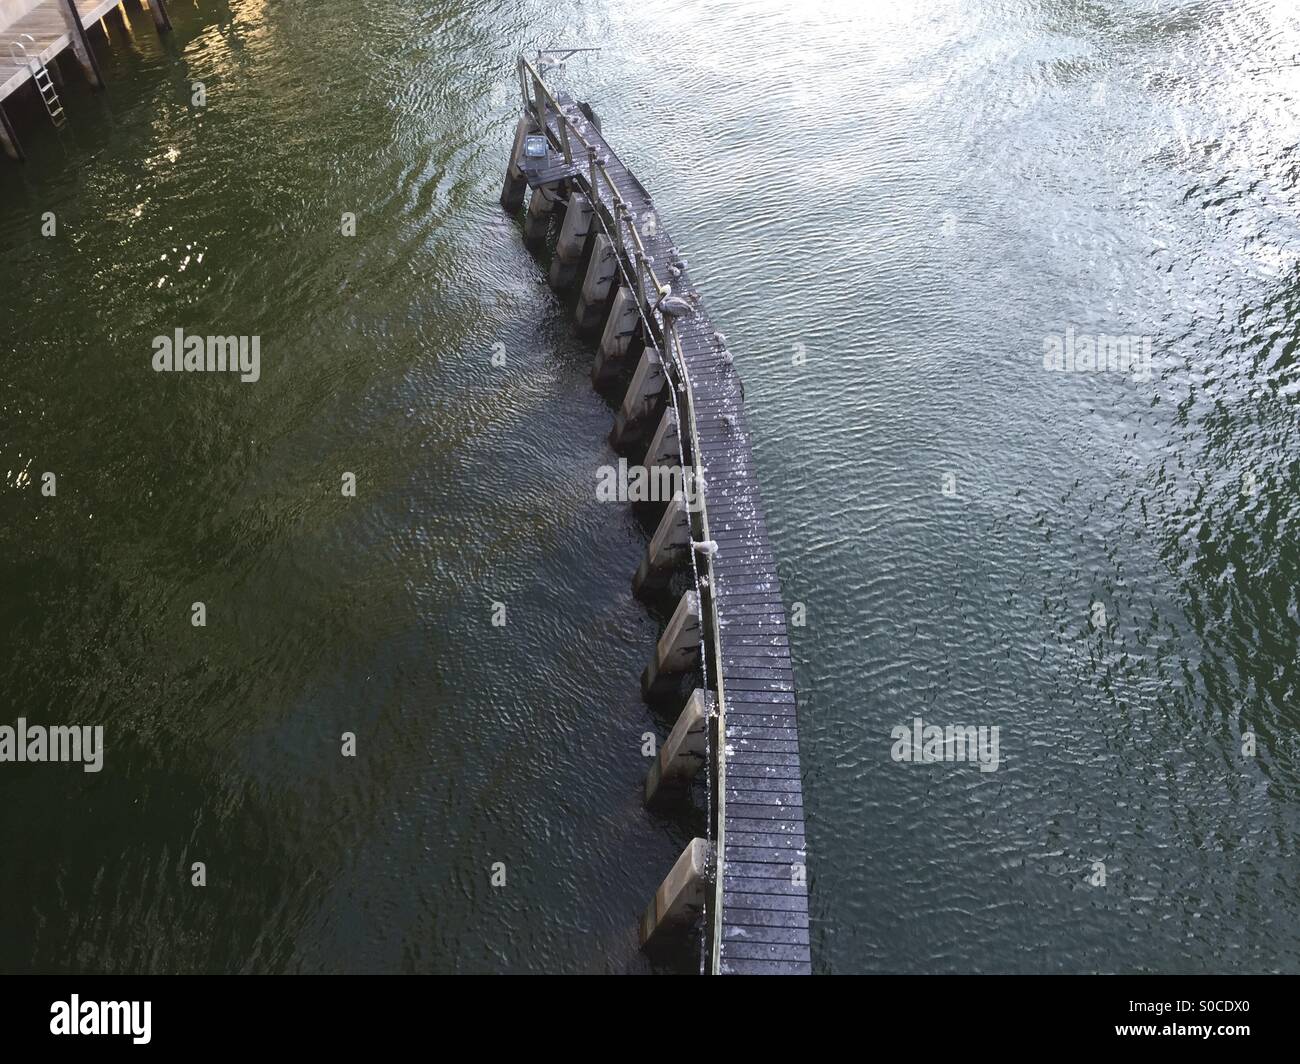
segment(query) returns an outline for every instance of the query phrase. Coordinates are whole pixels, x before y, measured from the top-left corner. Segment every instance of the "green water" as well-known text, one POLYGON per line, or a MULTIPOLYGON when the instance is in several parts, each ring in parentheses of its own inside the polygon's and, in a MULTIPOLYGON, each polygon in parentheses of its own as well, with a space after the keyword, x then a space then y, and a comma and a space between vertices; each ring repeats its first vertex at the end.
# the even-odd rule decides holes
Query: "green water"
POLYGON ((29 105, 11 107, 30 160, 0 167, 0 280, 7 336, 1 386, 0 719, 104 726, 105 768, 0 764, 0 969, 8 971, 645 971, 634 921, 699 822, 642 808, 642 735, 672 726, 641 703, 636 681, 659 627, 628 590, 645 538, 630 513, 594 498, 611 412, 589 385, 590 357, 496 199, 514 120, 513 56, 556 42, 602 46, 566 73, 655 198, 745 377, 756 456, 787 601, 806 604, 808 625, 791 631, 800 696, 815 969, 819 971, 1180 971, 1300 969, 1300 701, 1296 321, 1300 23, 1288 4, 1265 2, 938 0, 925 4, 744 2, 543 4, 174 0, 175 31, 161 42, 143 10, 96 40, 109 91, 92 94, 67 64, 68 129, 57 135, 29 105), (261 378, 152 372, 152 341, 175 331, 261 337, 261 378), (938 724, 998 726, 1000 768, 892 761, 891 729, 920 717, 938 724), (1148 337, 1151 375, 1046 371, 1044 343, 1067 332, 1148 337))

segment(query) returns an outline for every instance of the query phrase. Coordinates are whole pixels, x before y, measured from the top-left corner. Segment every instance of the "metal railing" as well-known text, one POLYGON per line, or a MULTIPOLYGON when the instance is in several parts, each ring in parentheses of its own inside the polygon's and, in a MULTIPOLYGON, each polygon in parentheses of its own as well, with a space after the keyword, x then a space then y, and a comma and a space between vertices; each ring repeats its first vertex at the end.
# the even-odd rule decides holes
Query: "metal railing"
MULTIPOLYGON (((679 455, 684 472, 688 467, 684 448, 688 442, 697 506, 692 509, 699 521, 698 543, 710 544, 705 481, 695 415, 694 393, 674 318, 658 309, 659 300, 672 292, 671 285, 662 283, 638 231, 636 215, 610 178, 606 161, 547 86, 535 66, 521 55, 516 66, 524 105, 540 129, 585 180, 594 211, 612 223, 611 237, 621 262, 634 272, 640 315, 647 329, 656 335, 673 371, 668 380, 678 431, 679 455), (677 407, 676 395, 681 394, 685 417, 677 407)), ((725 771, 726 705, 712 552, 703 550, 702 579, 694 543, 688 551, 708 633, 701 632, 701 663, 705 690, 709 688, 708 657, 711 648, 714 662, 714 727, 709 730, 709 818, 714 882, 712 904, 706 907, 705 925, 710 972, 719 972, 723 889, 722 859, 725 830, 725 771)))
POLYGON ((654 296, 652 303, 670 290, 659 278, 653 269, 637 228, 635 215, 609 176, 606 161, 577 127, 560 103, 547 87, 534 66, 522 55, 518 62, 520 84, 526 106, 542 130, 553 137, 567 164, 581 170, 592 195, 594 208, 603 209, 613 215, 618 250, 634 267, 639 298, 644 302, 647 297, 647 285, 654 296))

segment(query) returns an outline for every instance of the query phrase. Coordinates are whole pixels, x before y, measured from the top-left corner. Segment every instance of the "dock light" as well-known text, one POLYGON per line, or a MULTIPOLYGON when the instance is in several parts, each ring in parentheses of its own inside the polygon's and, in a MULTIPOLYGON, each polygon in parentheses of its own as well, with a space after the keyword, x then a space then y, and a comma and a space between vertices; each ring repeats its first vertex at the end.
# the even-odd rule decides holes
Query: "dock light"
POLYGON ((546 135, 541 133, 531 133, 524 136, 519 161, 519 168, 529 187, 535 190, 543 186, 552 186, 575 175, 577 170, 567 157, 553 150, 546 135))

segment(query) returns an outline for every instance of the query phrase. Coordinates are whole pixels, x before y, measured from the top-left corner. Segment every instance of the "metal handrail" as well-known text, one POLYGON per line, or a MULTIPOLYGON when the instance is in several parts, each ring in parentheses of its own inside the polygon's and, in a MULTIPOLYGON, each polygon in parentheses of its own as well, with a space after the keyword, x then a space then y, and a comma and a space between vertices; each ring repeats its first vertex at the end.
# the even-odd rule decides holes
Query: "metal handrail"
POLYGON ((18 38, 12 39, 9 43, 9 51, 12 59, 17 66, 26 66, 33 75, 39 72, 40 64, 31 56, 26 47, 22 42, 21 38, 25 38, 35 44, 35 40, 30 33, 21 33, 18 38))
POLYGON ((644 282, 649 279, 657 296, 665 294, 670 288, 664 285, 649 263, 649 258, 634 223, 630 218, 630 208, 609 177, 604 162, 599 159, 595 148, 571 121, 558 100, 546 86, 537 70, 526 57, 520 56, 518 62, 519 75, 525 101, 543 129, 550 129, 546 114, 548 106, 556 115, 561 148, 567 164, 574 165, 571 140, 577 140, 585 152, 589 168, 589 182, 598 202, 602 202, 600 178, 608 188, 612 205, 611 209, 617 222, 616 233, 620 241, 620 248, 637 269, 637 278, 644 296, 644 282), (636 252, 632 254, 623 242, 623 226, 625 222, 636 252), (530 80, 536 95, 530 95, 525 89, 530 80))
MULTIPOLYGON (((672 290, 658 278, 639 234, 630 207, 616 188, 595 148, 569 118, 532 63, 520 55, 516 68, 524 101, 544 132, 550 132, 547 107, 556 114, 558 139, 567 164, 574 165, 572 139, 584 149, 588 168, 588 182, 596 202, 593 206, 604 207, 614 218, 614 232, 622 257, 636 269, 639 302, 645 304, 647 280, 657 300, 672 290), (609 190, 609 203, 605 202, 601 192, 601 178, 609 190), (631 238, 631 250, 624 239, 624 226, 631 238)), ((726 700, 721 666, 722 652, 712 556, 706 552, 703 563, 715 664, 716 726, 717 738, 711 770, 712 795, 716 825, 713 860, 714 872, 714 894, 710 949, 710 971, 719 974, 723 888, 722 858, 725 832, 725 788, 726 700)), ((686 409, 687 431, 697 492, 701 542, 711 541, 706 502, 707 492, 696 420, 693 389, 673 317, 660 312, 656 320, 665 348, 678 375, 686 409)), ((702 660, 707 687, 707 656, 702 660)), ((648 309, 654 316, 654 303, 648 309)))

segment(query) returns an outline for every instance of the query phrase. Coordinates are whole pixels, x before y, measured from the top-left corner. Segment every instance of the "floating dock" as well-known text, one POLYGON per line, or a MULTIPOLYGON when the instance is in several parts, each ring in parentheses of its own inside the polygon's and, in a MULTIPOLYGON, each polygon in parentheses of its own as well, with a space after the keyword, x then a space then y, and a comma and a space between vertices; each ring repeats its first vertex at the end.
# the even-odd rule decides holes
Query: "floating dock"
MULTIPOLYGON (((632 585, 639 597, 676 602, 641 682, 648 701, 682 706, 675 725, 652 765, 646 787, 647 802, 686 787, 705 768, 708 836, 693 840, 656 892, 640 924, 643 944, 692 926, 701 929, 702 970, 717 974, 807 974, 811 973, 804 823, 795 691, 785 609, 764 515, 744 411, 744 392, 725 338, 710 321, 679 248, 674 245, 650 195, 605 139, 591 106, 549 90, 535 64, 521 56, 517 68, 523 104, 500 202, 512 214, 524 209, 524 240, 550 260, 550 283, 570 296, 578 329, 600 337, 593 373, 595 385, 625 387, 610 442, 646 469, 671 469, 689 489, 660 502, 661 515, 632 585)), ((558 63, 574 51, 545 54, 558 63)))
MULTIPOLYGON (((21 160, 24 156, 16 131, 5 111, 4 102, 32 81, 52 122, 57 126, 63 125, 64 117, 57 89, 60 79, 56 60, 66 50, 71 49, 89 82, 98 89, 104 85, 88 31, 114 12, 124 15, 123 0, 0 0, 0 144, 11 159, 21 160)), ((172 29, 165 0, 146 0, 159 33, 172 29)))

